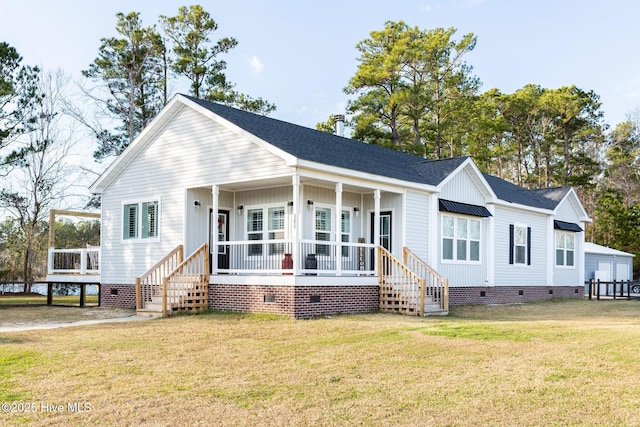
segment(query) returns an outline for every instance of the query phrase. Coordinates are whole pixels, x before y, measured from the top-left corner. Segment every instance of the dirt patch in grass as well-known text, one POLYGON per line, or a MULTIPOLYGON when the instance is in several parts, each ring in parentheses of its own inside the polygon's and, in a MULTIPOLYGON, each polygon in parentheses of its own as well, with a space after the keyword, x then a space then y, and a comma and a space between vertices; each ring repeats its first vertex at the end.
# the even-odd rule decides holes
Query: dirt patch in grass
POLYGON ((84 307, 86 308, 74 307, 40 306, 4 306, 0 305, 0 327, 7 327, 48 324, 61 323, 71 323, 80 321, 109 319, 135 316, 136 312, 132 309, 126 309, 95 307, 84 307))

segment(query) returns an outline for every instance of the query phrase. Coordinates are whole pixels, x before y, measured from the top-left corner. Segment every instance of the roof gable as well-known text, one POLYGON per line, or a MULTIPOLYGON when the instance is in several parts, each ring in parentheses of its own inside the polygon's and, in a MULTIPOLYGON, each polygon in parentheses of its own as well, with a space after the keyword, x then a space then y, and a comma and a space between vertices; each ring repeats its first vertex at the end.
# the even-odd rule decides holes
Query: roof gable
POLYGON ((244 111, 193 97, 180 95, 197 104, 251 134, 296 158, 317 163, 408 181, 432 185, 436 185, 465 161, 465 157, 441 160, 429 160, 413 155, 347 138, 244 111))

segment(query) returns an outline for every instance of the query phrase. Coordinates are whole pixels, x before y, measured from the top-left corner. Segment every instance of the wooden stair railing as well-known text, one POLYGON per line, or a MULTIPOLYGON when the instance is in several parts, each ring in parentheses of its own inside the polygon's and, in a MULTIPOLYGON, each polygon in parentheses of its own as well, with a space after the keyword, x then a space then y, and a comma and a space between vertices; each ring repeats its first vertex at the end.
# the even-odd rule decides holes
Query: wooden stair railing
POLYGON ((163 279, 176 269, 183 261, 184 252, 183 245, 179 245, 150 269, 136 280, 136 309, 140 311, 145 309, 145 305, 152 303, 155 298, 163 296, 163 279))
POLYGON ((431 267, 418 257, 408 248, 404 246, 403 251, 403 264, 425 281, 425 288, 423 294, 423 298, 430 298, 433 302, 438 304, 440 310, 448 314, 449 304, 448 280, 437 272, 431 267))
POLYGON ((384 312, 394 312, 404 314, 424 315, 424 280, 417 275, 385 249, 378 245, 378 270, 380 289, 380 309, 384 312))
POLYGON ((448 280, 439 274, 407 248, 403 248, 403 263, 382 247, 378 247, 378 271, 380 287, 380 310, 384 311, 423 316, 429 314, 448 314, 448 280))
POLYGON ((188 257, 177 266, 168 276, 163 279, 162 294, 162 316, 166 317, 167 314, 171 314, 175 310, 189 310, 194 311, 208 309, 209 259, 209 248, 208 244, 203 244, 188 257))

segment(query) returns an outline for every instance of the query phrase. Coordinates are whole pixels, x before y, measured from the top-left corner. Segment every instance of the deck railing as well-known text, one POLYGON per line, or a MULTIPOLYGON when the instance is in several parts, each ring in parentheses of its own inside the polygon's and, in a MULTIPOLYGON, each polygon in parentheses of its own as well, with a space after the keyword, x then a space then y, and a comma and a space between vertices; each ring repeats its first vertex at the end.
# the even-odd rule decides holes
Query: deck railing
POLYGON ((100 247, 86 247, 88 248, 66 249, 61 249, 49 248, 48 253, 48 275, 59 274, 71 274, 94 275, 100 274, 100 247))
POLYGON ((220 242, 218 248, 218 272, 237 274, 300 274, 313 275, 317 274, 346 275, 375 275, 374 251, 375 245, 371 244, 328 241, 306 240, 299 241, 295 246, 293 240, 249 240, 220 242))

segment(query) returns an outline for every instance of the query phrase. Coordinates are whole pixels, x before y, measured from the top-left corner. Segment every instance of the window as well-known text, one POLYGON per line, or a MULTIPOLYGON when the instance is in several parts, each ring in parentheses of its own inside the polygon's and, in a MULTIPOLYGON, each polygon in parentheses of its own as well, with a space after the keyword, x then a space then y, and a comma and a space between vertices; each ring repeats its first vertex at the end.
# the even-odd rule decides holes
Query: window
MULTIPOLYGON (((315 239, 321 241, 331 241, 331 208, 321 208, 319 207, 315 209, 315 239)), ((330 255, 330 245, 316 245, 316 255, 330 255)))
POLYGON ((458 216, 442 215, 442 259, 447 260, 465 262, 480 262, 481 220, 458 216))
POLYGON ((154 239, 159 237, 159 201, 149 201, 140 203, 128 203, 123 205, 123 240, 148 239, 154 239))
POLYGON ((561 266, 574 267, 575 240, 575 234, 567 232, 556 231, 556 266, 561 266))
MULTIPOLYGON (((283 240, 285 237, 285 207, 274 207, 268 209, 268 240, 283 240)), ((285 246, 284 243, 269 244, 269 255, 284 254, 285 250, 285 246)))
POLYGON ((152 202, 146 202, 142 203, 142 212, 143 216, 142 227, 142 238, 153 238, 158 237, 158 201, 152 202))
POLYGON ((510 224, 509 235, 510 246, 509 259, 509 264, 522 265, 531 265, 531 228, 526 226, 514 224, 510 224))
MULTIPOLYGON (((262 240, 263 234, 263 209, 247 209, 247 240, 262 240)), ((262 244, 252 244, 248 246, 248 251, 249 255, 256 256, 262 255, 262 244)))
MULTIPOLYGON (((341 242, 351 242, 350 235, 351 222, 350 219, 350 210, 343 210, 341 217, 341 242)), ((343 257, 349 257, 349 246, 342 246, 341 251, 343 257)))
POLYGON ((124 206, 124 215, 123 213, 124 226, 123 228, 124 232, 123 239, 138 239, 138 204, 128 204, 124 206))
MULTIPOLYGON (((266 208, 253 208, 247 209, 247 240, 254 240, 258 241, 267 240, 285 240, 285 227, 286 219, 284 206, 277 206, 266 208)), ((284 254, 285 250, 285 243, 271 243, 267 245, 268 255, 277 255, 284 254)), ((251 256, 259 256, 263 255, 263 243, 250 244, 248 248, 248 254, 251 256)))

